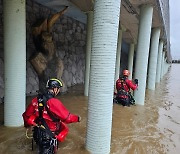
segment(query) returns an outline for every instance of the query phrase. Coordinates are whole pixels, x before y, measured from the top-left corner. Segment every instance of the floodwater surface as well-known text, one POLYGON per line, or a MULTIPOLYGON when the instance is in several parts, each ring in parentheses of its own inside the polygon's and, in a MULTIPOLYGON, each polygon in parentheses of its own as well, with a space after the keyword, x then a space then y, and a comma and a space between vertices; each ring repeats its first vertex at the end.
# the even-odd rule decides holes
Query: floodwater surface
MULTIPOLYGON (((123 107, 117 104, 113 105, 112 135, 111 142, 111 154, 179 154, 180 152, 180 80, 180 64, 173 64, 168 73, 165 75, 160 84, 157 84, 156 91, 146 90, 146 96, 145 105, 143 106, 138 105, 129 107, 123 107)), ((65 141, 59 144, 58 154, 88 154, 85 148, 86 132, 87 110, 87 106, 88 98, 83 95, 83 85, 77 85, 79 86, 72 87, 67 94, 59 96, 59 97, 66 107, 73 113, 78 114, 82 117, 82 121, 80 123, 76 123, 68 124, 69 129, 69 133, 65 141)), ((14 128, 8 128, 0 125, 0 153, 5 154, 33 154, 37 153, 37 149, 35 147, 34 151, 31 151, 31 139, 26 138, 25 131, 26 133, 26 129, 22 127, 14 128)), ((3 106, 4 105, 0 104, 0 124, 2 124, 3 114, 3 106)), ((27 97, 27 101, 28 103, 32 97, 27 97)), ((31 131, 27 134, 31 135, 31 131)))

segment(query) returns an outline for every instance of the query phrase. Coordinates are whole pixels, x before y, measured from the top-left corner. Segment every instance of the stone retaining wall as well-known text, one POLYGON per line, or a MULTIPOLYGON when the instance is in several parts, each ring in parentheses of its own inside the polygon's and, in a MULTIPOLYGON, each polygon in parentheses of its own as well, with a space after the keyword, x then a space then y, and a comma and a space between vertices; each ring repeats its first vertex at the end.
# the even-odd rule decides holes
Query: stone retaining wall
MULTIPOLYGON (((56 56, 60 58, 63 62, 64 66, 64 70, 62 78, 66 86, 63 91, 66 91, 68 87, 72 86, 76 84, 84 83, 85 60, 85 56, 86 34, 86 25, 83 24, 71 18, 67 17, 63 14, 53 27, 53 39, 55 44, 56 50, 56 56)), ((26 0, 26 33, 27 55, 27 66, 26 70, 27 74, 26 79, 26 91, 27 95, 34 95, 39 89, 39 80, 36 73, 33 68, 29 61, 30 56, 36 51, 35 48, 32 37, 31 30, 33 24, 37 19, 50 17, 51 15, 55 13, 53 10, 49 10, 48 8, 36 3, 31 0, 26 0)), ((3 2, 4 1, 0 0, 0 97, 2 98, 4 95, 4 77, 3 46, 3 10, 2 12, 3 6, 3 2)))

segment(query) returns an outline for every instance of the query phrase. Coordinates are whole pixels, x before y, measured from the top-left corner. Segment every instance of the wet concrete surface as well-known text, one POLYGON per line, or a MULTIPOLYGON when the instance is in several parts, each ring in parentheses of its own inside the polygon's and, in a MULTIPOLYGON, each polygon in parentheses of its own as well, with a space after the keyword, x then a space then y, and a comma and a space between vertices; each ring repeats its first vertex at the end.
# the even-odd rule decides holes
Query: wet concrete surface
MULTIPOLYGON (((139 105, 128 107, 123 107, 117 104, 114 104, 113 109, 112 137, 111 140, 111 154, 180 154, 180 115, 179 117, 180 109, 180 64, 173 64, 170 70, 164 77, 160 84, 157 84, 156 91, 146 90, 146 99, 144 107, 139 105)), ((68 126, 70 130, 68 135, 65 141, 59 145, 58 154, 89 154, 85 149, 86 128, 87 114, 87 107, 88 97, 83 96, 83 85, 77 85, 79 86, 72 87, 67 94, 59 96, 59 97, 66 107, 73 113, 78 114, 82 117, 82 121, 78 123, 69 124, 68 126)), ((33 154, 37 153, 37 150, 31 151, 31 139, 27 139, 25 135, 26 129, 22 127, 14 128, 8 128, 1 125, 0 128, 0 153, 5 154, 33 154)), ((1 103, 0 108, 0 121, 2 124, 3 116, 3 107, 1 103)), ((28 97, 26 102, 30 101, 31 97, 28 97)))

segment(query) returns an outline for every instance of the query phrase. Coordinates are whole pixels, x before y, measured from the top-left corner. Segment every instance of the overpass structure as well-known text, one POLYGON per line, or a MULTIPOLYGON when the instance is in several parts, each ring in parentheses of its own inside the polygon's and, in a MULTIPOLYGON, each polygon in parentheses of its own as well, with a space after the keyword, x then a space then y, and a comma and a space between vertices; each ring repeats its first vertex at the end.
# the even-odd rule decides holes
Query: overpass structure
MULTIPOLYGON (((155 90, 156 86, 164 76, 168 69, 172 60, 170 51, 169 14, 169 0, 83 0, 33 0, 36 2, 53 10, 59 11, 65 6, 69 6, 69 10, 64 14, 79 21, 87 25, 86 59, 85 86, 85 95, 89 97, 88 106, 88 114, 86 148, 92 153, 110 153, 111 132, 112 122, 112 114, 114 82, 118 77, 120 73, 121 51, 121 45, 123 40, 130 45, 128 63, 128 68, 131 72, 133 78, 139 79, 139 89, 134 93, 137 104, 144 105, 145 95, 146 88, 155 90)), ((5 126, 18 126, 22 125, 22 120, 21 115, 25 108, 25 93, 26 61, 26 22, 25 18, 26 10, 26 5, 25 0, 19 1, 3 0, 4 26, 4 33, 5 77, 5 126), (14 109, 18 112, 14 116, 14 109), (18 59, 14 58, 18 54, 18 59), (16 71, 13 70, 15 65, 16 71)))

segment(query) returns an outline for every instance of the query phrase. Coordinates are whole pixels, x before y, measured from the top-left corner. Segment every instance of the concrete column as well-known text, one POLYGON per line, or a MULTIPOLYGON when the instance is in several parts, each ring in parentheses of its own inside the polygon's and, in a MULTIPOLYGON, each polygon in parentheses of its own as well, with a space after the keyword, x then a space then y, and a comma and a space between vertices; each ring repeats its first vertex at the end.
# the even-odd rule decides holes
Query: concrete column
POLYGON ((161 68, 162 58, 163 46, 163 42, 161 39, 159 43, 158 54, 157 66, 156 77, 156 82, 159 83, 160 81, 161 68))
POLYGON ((168 71, 168 63, 166 61, 166 74, 168 71))
POLYGON ((134 92, 135 99, 137 104, 144 105, 145 93, 146 86, 147 68, 148 63, 149 47, 150 43, 151 27, 152 23, 153 7, 149 5, 142 5, 140 9, 140 18, 139 29, 138 40, 136 56, 135 73, 135 78, 139 79, 139 85, 138 89, 134 92))
POLYGON ((11 127, 21 126, 23 123, 22 114, 25 110, 25 106, 26 82, 26 29, 25 8, 25 4, 26 4, 25 0, 4 0, 3 3, 4 25, 4 52, 5 74, 5 99, 4 114, 4 118, 5 126, 13 126, 11 127))
POLYGON ((118 38, 117 50, 116 57, 115 73, 115 82, 116 84, 116 80, 119 78, 120 70, 120 66, 121 52, 122 40, 122 36, 123 30, 121 29, 119 29, 118 38))
POLYGON ((166 70, 167 61, 167 57, 165 58, 164 59, 164 67, 163 72, 163 76, 167 73, 166 70))
POLYGON ((169 63, 167 61, 166 63, 166 73, 168 73, 169 67, 169 63))
POLYGON ((90 66, 91 49, 92 35, 93 19, 93 13, 94 12, 90 11, 87 16, 88 17, 87 20, 87 34, 86 49, 86 58, 85 73, 85 80, 84 95, 87 96, 88 96, 89 86, 90 66))
POLYGON ((160 74, 161 78, 162 80, 164 73, 163 75, 164 70, 163 72, 164 68, 164 62, 165 52, 163 51, 162 55, 162 59, 161 62, 162 60, 161 67, 161 76, 160 74))
POLYGON ((133 66, 134 52, 134 43, 131 43, 130 46, 128 57, 128 69, 130 72, 130 74, 128 78, 131 80, 132 80, 133 66))
POLYGON ((91 153, 102 154, 106 154, 110 153, 111 132, 112 122, 112 117, 113 95, 114 86, 115 70, 115 66, 117 43, 119 22, 120 8, 120 0, 95 0, 94 7, 93 31, 92 42, 91 63, 90 74, 89 95, 88 108, 87 131, 86 146, 87 150, 91 153))
POLYGON ((164 69, 164 76, 167 72, 167 63, 165 58, 164 69))
POLYGON ((149 62, 148 73, 148 80, 147 87, 148 89, 155 90, 156 74, 157 63, 158 51, 159 42, 160 32, 160 28, 153 28, 152 31, 151 43, 150 52, 149 62))

